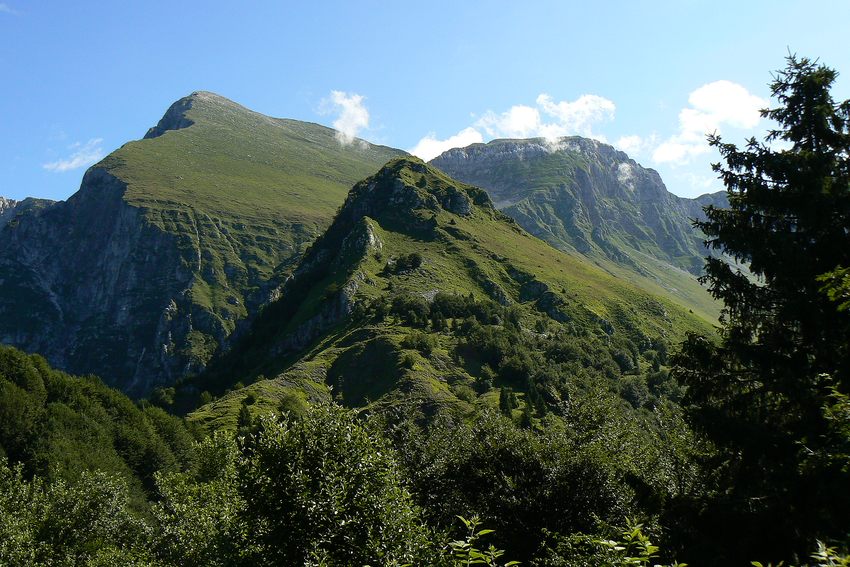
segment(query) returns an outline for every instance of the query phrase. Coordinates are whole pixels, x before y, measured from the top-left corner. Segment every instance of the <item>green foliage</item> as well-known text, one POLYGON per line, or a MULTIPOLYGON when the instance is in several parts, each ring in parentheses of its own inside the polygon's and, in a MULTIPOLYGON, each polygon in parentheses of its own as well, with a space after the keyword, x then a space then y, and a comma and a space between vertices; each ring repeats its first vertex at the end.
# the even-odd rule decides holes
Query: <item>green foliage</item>
POLYGON ((107 387, 94 377, 77 378, 51 369, 40 356, 25 354, 10 347, 0 346, 0 446, 11 463, 23 463, 27 475, 38 474, 50 480, 61 479, 74 482, 84 471, 102 471, 117 475, 126 482, 136 505, 142 505, 143 488, 150 492, 154 486, 153 474, 160 470, 175 470, 191 466, 193 458, 192 440, 182 421, 155 407, 139 408, 124 395, 107 387))
POLYGON ((510 418, 512 415, 512 411, 518 407, 518 403, 516 395, 509 387, 504 387, 500 389, 499 398, 499 409, 502 414, 510 418))
MULTIPOLYGON (((840 553, 836 548, 828 546, 819 540, 817 543, 818 549, 809 556, 815 561, 812 563, 800 567, 846 567, 850 566, 850 555, 840 553)), ((750 564, 755 567, 773 567, 772 563, 767 564, 757 561, 752 561, 750 564)), ((780 562, 775 567, 783 567, 786 563, 780 562)), ((788 567, 794 567, 789 564, 788 567)))
POLYGON ((688 387, 685 399, 692 420, 719 448, 716 459, 705 464, 717 480, 716 495, 701 504, 697 532, 704 546, 718 539, 729 543, 713 564, 739 563, 758 556, 779 560, 802 554, 815 538, 846 537, 850 518, 850 470, 847 466, 847 429, 836 428, 833 411, 841 414, 842 400, 850 391, 850 313, 842 310, 844 267, 850 265, 850 101, 834 103, 830 91, 838 74, 830 68, 792 55, 770 86, 779 106, 762 113, 778 125, 762 144, 751 138, 743 150, 714 136, 709 139, 727 163, 714 166, 727 187, 730 209, 706 208, 707 220, 697 224, 707 235, 711 246, 747 264, 755 279, 748 278, 717 259, 708 259, 705 278, 713 295, 724 302, 721 344, 692 336, 685 345, 675 374, 688 387), (781 140, 788 148, 776 151, 769 143, 781 140))
POLYGON ((176 393, 175 388, 171 387, 165 388, 159 387, 154 389, 151 399, 151 403, 161 408, 168 409, 172 407, 174 403, 175 393, 176 393))
MULTIPOLYGON (((553 567, 639 567, 644 566, 665 567, 657 562, 660 550, 644 532, 644 525, 631 520, 626 520, 626 527, 613 539, 600 538, 584 534, 573 534, 566 536, 549 534, 549 539, 539 560, 535 561, 533 565, 553 567)), ((666 567, 688 567, 685 563, 674 562, 666 567)))
MULTIPOLYGON (((691 468, 687 455, 689 441, 662 440, 641 429, 646 426, 627 418, 623 408, 598 404, 599 391, 591 391, 586 398, 577 396, 567 427, 549 419, 540 430, 523 430, 499 414, 487 412, 468 424, 442 416, 423 429, 405 418, 389 429, 415 498, 432 524, 445 530, 454 524, 457 512, 466 517, 477 515, 501 534, 502 542, 518 560, 530 561, 542 546, 542 530, 561 534, 598 533, 598 522, 614 523, 627 514, 650 507, 649 502, 670 498, 677 490, 676 473, 683 474, 691 468), (594 407, 582 407, 580 403, 594 403, 594 407), (669 455, 657 454, 663 448, 669 455), (670 458, 673 451, 679 461, 670 458)), ((671 419, 664 429, 672 433, 683 426, 671 419)))
POLYGON ((399 317, 408 325, 416 327, 423 327, 428 324, 429 306, 427 301, 419 295, 405 294, 393 296, 390 312, 399 317))
POLYGON ((626 529, 622 532, 620 541, 610 540, 602 540, 600 543, 609 549, 614 557, 609 564, 605 564, 604 567, 646 566, 656 557, 659 548, 651 543, 649 537, 643 533, 643 525, 629 520, 626 529))
POLYGON ((818 276, 817 280, 822 284, 821 291, 826 294, 829 299, 837 304, 838 311, 847 311, 850 307, 850 268, 844 267, 839 267, 832 271, 818 276))
POLYGON ((398 273, 417 269, 422 265, 423 259, 422 255, 418 252, 412 252, 412 253, 399 256, 394 263, 394 270, 398 273))
POLYGON ((48 484, 37 478, 30 481, 26 479, 21 464, 10 468, 4 460, 0 460, 0 563, 7 565, 62 566, 104 564, 104 557, 123 558, 121 563, 135 554, 131 551, 142 544, 147 535, 144 524, 131 512, 127 488, 124 483, 102 472, 86 472, 73 482, 59 480, 48 484))
POLYGON ((405 336, 401 343, 402 347, 408 349, 417 350, 424 356, 428 356, 439 346, 439 342, 436 336, 429 333, 418 331, 413 331, 405 336))
POLYGON ((232 438, 224 433, 202 440, 198 447, 198 467, 195 473, 170 473, 157 475, 158 499, 153 508, 155 531, 151 542, 158 558, 167 565, 232 565, 251 553, 254 546, 246 525, 246 503, 237 488, 239 480, 236 464, 240 454, 232 438))
POLYGON ((420 513, 403 487, 401 473, 384 443, 358 424, 354 413, 330 406, 318 406, 309 409, 302 419, 278 422, 273 418, 261 418, 259 433, 245 440, 244 456, 238 463, 241 493, 246 503, 248 528, 260 550, 252 559, 257 564, 304 564, 313 556, 319 556, 327 565, 351 565, 405 563, 419 561, 428 550, 427 535, 421 526, 420 513))
POLYGON ((466 567, 472 565, 485 565, 495 567, 502 565, 506 567, 520 564, 516 561, 510 561, 500 564, 499 559, 504 555, 504 551, 498 549, 492 544, 485 550, 481 550, 476 547, 480 538, 495 531, 488 529, 478 529, 481 523, 479 518, 475 516, 468 520, 459 515, 458 517, 467 529, 465 540, 455 540, 448 543, 448 554, 453 565, 457 567, 466 567))

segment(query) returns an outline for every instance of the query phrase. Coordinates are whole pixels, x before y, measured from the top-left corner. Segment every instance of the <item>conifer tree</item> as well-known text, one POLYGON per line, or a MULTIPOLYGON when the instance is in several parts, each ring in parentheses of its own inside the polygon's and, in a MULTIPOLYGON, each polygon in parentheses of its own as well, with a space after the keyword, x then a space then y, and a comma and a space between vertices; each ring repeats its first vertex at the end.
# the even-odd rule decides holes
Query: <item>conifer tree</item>
POLYGON ((708 139, 726 162, 714 166, 727 188, 729 209, 706 208, 707 220, 695 224, 708 236, 707 245, 749 267, 750 277, 720 258, 708 258, 704 279, 714 297, 724 302, 719 346, 705 338, 690 337, 678 359, 676 373, 688 388, 685 401, 694 423, 719 447, 719 462, 709 463, 718 476, 717 496, 702 515, 711 525, 700 528, 727 533, 724 540, 737 547, 726 560, 737 562, 759 557, 785 559, 812 546, 814 538, 846 537, 850 519, 850 469, 837 455, 834 436, 830 434, 829 409, 834 391, 846 394, 850 388, 850 361, 846 356, 850 330, 850 312, 840 311, 823 290, 822 276, 850 263, 850 101, 835 103, 830 92, 838 73, 806 58, 788 57, 786 68, 776 74, 770 89, 779 106, 761 113, 776 124, 763 143, 750 138, 742 150, 714 135, 708 139))
POLYGON ((499 404, 499 408, 502 414, 508 417, 512 417, 512 411, 516 406, 516 397, 510 387, 502 387, 500 391, 499 404))
POLYGON ((251 413, 249 408, 243 399, 237 418, 237 427, 240 432, 249 432, 253 425, 253 421, 251 413))
POLYGON ((520 421, 520 426, 526 429, 530 429, 533 425, 531 408, 531 404, 530 400, 526 399, 526 402, 523 406, 520 421))

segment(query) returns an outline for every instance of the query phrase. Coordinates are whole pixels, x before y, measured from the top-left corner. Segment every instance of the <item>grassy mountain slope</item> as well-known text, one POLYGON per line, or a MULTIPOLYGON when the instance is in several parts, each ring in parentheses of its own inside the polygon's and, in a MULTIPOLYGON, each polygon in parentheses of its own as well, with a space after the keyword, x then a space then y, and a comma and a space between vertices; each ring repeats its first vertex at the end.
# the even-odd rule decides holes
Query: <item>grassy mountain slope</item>
POLYGON ((553 143, 541 139, 519 140, 499 140, 448 151, 431 162, 457 179, 475 184, 488 190, 499 208, 519 222, 526 230, 563 250, 576 251, 592 259, 613 274, 634 279, 635 283, 653 293, 665 294, 709 320, 716 320, 720 308, 694 278, 701 272, 706 251, 700 234, 691 227, 691 219, 702 215, 701 206, 710 202, 722 205, 723 195, 707 195, 697 199, 683 199, 669 193, 656 172, 643 168, 623 153, 595 141, 572 136, 553 143))
POLYGON ((340 145, 333 130, 318 125, 263 116, 212 93, 198 92, 175 103, 144 139, 126 144, 89 169, 76 195, 0 229, 0 341, 43 354, 55 365, 76 373, 94 373, 111 378, 112 384, 135 394, 146 394, 156 385, 168 385, 183 376, 200 371, 215 352, 227 345, 230 335, 272 297, 305 246, 326 228, 351 185, 402 152, 356 140, 354 144, 340 145))
POLYGON ((578 253, 563 253, 530 235, 494 207, 485 191, 459 182, 414 158, 399 158, 386 165, 378 174, 355 185, 332 225, 307 251, 277 300, 263 311, 246 337, 191 386, 222 396, 193 413, 191 418, 210 427, 234 427, 242 403, 264 410, 300 405, 304 400, 333 397, 347 405, 412 406, 427 413, 446 408, 463 413, 478 405, 497 405, 502 388, 516 388, 522 399, 536 391, 553 407, 565 401, 576 376, 590 372, 605 376, 615 389, 623 372, 646 372, 663 348, 690 330, 710 331, 707 324, 669 300, 654 296, 594 265, 578 253), (250 386, 229 393, 237 380, 250 386))

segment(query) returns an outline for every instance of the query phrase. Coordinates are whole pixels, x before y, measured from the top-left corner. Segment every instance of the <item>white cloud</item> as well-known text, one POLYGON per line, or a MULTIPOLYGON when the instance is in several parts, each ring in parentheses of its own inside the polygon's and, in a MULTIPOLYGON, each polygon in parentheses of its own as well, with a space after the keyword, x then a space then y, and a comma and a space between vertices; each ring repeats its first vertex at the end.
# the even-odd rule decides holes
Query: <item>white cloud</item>
POLYGON ((689 137, 678 135, 670 138, 655 148, 652 155, 652 159, 657 163, 666 163, 683 164, 689 161, 694 157, 709 152, 709 147, 705 141, 701 139, 692 139, 689 137))
POLYGON ((647 143, 641 136, 635 135, 626 135, 628 136, 623 136, 616 140, 613 145, 620 150, 630 155, 635 155, 641 152, 647 143))
POLYGON ((681 110, 679 116, 679 132, 670 137, 655 148, 652 157, 655 162, 679 164, 686 163, 696 156, 707 153, 709 149, 705 135, 715 132, 720 132, 725 125, 740 128, 753 128, 758 124, 761 118, 759 110, 768 105, 767 101, 750 93, 742 86, 727 80, 719 80, 702 86, 690 93, 688 100, 690 106, 681 110))
POLYGON ((479 143, 483 142, 483 137, 481 133, 474 128, 468 127, 453 136, 443 140, 436 139, 435 134, 431 133, 420 140, 409 152, 410 153, 417 156, 426 161, 433 159, 447 150, 458 147, 464 147, 475 143, 479 143))
POLYGON ((583 95, 574 101, 553 101, 549 94, 539 94, 535 102, 536 106, 516 105, 499 114, 489 110, 475 123, 475 127, 482 129, 491 137, 525 138, 534 137, 541 137, 553 140, 563 136, 574 135, 604 139, 593 133, 592 126, 598 122, 613 119, 616 107, 612 101, 596 95, 583 95))
POLYGON ((471 126, 444 140, 437 139, 433 132, 422 138, 409 152, 426 160, 432 159, 441 153, 449 149, 482 142, 486 139, 501 138, 522 138, 541 137, 553 142, 562 136, 577 135, 595 138, 604 141, 604 136, 594 134, 591 127, 596 123, 613 118, 616 107, 612 101, 596 95, 583 95, 574 101, 553 101, 549 95, 544 93, 538 96, 534 106, 518 104, 501 113, 488 110, 471 126))
POLYGON ((724 189, 722 182, 715 177, 685 171, 672 174, 672 180, 677 186, 687 188, 687 196, 696 197, 703 194, 716 192, 724 189))
POLYGON ((322 113, 326 114, 333 113, 338 113, 337 119, 333 122, 333 126, 337 131, 335 135, 340 144, 347 145, 353 143, 359 132, 369 126, 369 113, 364 104, 365 99, 362 95, 333 90, 329 98, 322 101, 322 113))
POLYGON ((94 138, 85 143, 77 142, 68 147, 72 152, 68 157, 52 162, 43 164, 43 168, 49 171, 58 172, 64 172, 88 166, 98 161, 104 157, 104 152, 102 148, 102 138, 94 138))
POLYGON ((597 122, 613 119, 616 107, 612 101, 596 95, 582 95, 575 102, 561 101, 557 103, 553 102, 550 96, 546 94, 540 94, 535 102, 549 115, 557 119, 557 125, 569 132, 585 136, 592 136, 591 126, 597 122))
POLYGON ((536 136, 540 131, 542 123, 540 113, 537 109, 524 105, 517 105, 498 115, 492 111, 488 111, 474 124, 481 128, 491 137, 524 138, 536 136))
POLYGON ((0 13, 6 13, 14 15, 18 15, 18 11, 12 8, 7 4, 5 3, 0 3, 0 13))

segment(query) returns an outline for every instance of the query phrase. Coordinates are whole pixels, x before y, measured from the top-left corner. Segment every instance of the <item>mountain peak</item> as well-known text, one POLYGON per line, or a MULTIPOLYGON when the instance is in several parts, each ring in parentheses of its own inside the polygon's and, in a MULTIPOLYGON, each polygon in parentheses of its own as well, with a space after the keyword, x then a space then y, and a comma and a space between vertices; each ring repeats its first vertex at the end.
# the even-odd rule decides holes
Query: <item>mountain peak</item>
POLYGON ((587 155, 603 155, 625 161, 630 159, 625 153, 608 144, 594 139, 577 136, 566 136, 553 139, 539 137, 523 139, 511 138, 498 138, 485 143, 477 143, 461 148, 452 148, 431 161, 436 162, 461 156, 474 156, 484 153, 491 155, 515 154, 519 157, 534 157, 557 153, 571 153, 587 155))
POLYGON ((196 122, 188 114, 193 108, 204 107, 216 107, 220 109, 224 108, 232 110, 242 109, 245 113, 251 111, 226 98, 210 91, 196 91, 178 100, 171 105, 155 127, 150 128, 144 137, 146 139, 155 138, 171 130, 177 130, 191 126, 196 122))
POLYGON ((188 127, 195 123, 185 115, 192 107, 197 93, 191 95, 180 99, 171 105, 163 116, 155 126, 149 129, 143 138, 147 139, 159 137, 167 131, 180 129, 188 127))
POLYGON ((435 213, 441 209, 457 215, 468 216, 476 206, 492 209, 493 205, 487 193, 482 189, 456 181, 434 167, 430 166, 414 156, 403 156, 390 161, 375 175, 359 183, 352 189, 346 204, 360 209, 367 200, 377 207, 392 205, 392 213, 406 213, 416 210, 425 209, 435 213))
POLYGON ((0 229, 8 221, 19 215, 43 209, 55 203, 55 201, 30 197, 20 200, 8 199, 0 196, 0 229))
POLYGON ((563 250, 575 251, 599 261, 611 262, 646 280, 646 289, 652 290, 660 282, 668 292, 683 299, 688 306, 698 305, 710 317, 715 311, 711 300, 696 280, 704 265, 705 249, 702 236, 691 225, 691 218, 700 218, 702 205, 713 203, 723 204, 723 194, 685 200, 669 192, 657 171, 643 167, 623 152, 596 140, 572 136, 551 140, 536 138, 521 140, 504 139, 447 151, 430 162, 456 179, 485 188, 499 208, 532 234, 563 250))

